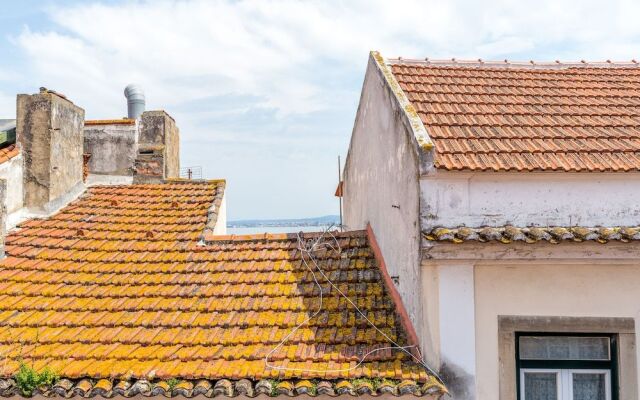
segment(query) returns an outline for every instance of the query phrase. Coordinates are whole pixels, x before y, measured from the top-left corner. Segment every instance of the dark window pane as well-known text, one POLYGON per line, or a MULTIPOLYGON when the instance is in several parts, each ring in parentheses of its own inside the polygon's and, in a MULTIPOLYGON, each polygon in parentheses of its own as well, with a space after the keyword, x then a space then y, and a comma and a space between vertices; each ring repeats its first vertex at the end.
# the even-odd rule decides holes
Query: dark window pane
POLYGON ((573 373, 573 400, 606 400, 606 381, 605 374, 601 373, 573 373))
POLYGON ((525 400, 557 400, 557 373, 552 373, 524 372, 524 388, 525 400))
POLYGON ((520 359, 529 360, 610 360, 610 345, 608 337, 585 337, 551 336, 521 336, 519 340, 519 353, 520 359))

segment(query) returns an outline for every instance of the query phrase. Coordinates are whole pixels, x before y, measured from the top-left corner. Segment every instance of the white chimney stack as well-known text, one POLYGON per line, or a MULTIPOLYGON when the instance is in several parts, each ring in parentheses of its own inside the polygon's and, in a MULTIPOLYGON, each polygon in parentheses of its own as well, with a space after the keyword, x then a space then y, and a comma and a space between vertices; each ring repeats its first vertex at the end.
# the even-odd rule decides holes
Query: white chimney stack
POLYGON ((145 110, 145 96, 142 87, 136 84, 130 84, 124 89, 124 94, 127 99, 128 111, 128 118, 134 119, 138 119, 145 110))

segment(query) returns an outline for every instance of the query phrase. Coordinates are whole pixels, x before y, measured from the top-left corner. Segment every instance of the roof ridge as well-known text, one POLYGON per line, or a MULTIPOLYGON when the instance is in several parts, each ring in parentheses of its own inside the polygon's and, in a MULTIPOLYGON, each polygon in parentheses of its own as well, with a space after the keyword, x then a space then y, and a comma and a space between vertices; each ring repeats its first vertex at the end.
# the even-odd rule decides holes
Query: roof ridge
POLYGON ((192 183, 206 183, 210 184, 215 183, 222 183, 226 184, 226 179, 221 178, 213 179, 198 179, 178 178, 165 178, 162 183, 183 183, 187 184, 192 183))
POLYGON ((423 59, 415 59, 399 57, 395 58, 386 58, 385 61, 388 65, 417 64, 438 66, 451 67, 473 67, 504 68, 513 67, 527 69, 547 69, 584 68, 633 68, 640 67, 640 63, 634 59, 627 61, 612 61, 610 60, 589 62, 584 60, 567 62, 563 62, 558 60, 537 62, 533 60, 525 61, 510 61, 507 59, 501 61, 495 60, 482 60, 481 58, 473 60, 469 59, 464 59, 460 60, 455 58, 447 59, 431 59, 427 57, 423 59))
POLYGON ((120 119, 103 119, 89 120, 85 120, 84 123, 86 125, 134 125, 135 123, 135 119, 127 118, 124 118, 120 119))

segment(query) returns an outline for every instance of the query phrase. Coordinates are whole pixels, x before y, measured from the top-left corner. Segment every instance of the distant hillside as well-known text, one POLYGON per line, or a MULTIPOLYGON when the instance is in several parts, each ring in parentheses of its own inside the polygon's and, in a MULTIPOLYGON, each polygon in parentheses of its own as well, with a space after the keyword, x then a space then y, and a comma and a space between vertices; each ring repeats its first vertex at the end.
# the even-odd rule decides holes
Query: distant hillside
POLYGON ((339 225, 339 216, 335 215, 330 215, 321 217, 294 219, 269 219, 257 220, 259 219, 228 221, 226 226, 231 228, 238 227, 290 227, 313 226, 327 226, 332 224, 339 225))

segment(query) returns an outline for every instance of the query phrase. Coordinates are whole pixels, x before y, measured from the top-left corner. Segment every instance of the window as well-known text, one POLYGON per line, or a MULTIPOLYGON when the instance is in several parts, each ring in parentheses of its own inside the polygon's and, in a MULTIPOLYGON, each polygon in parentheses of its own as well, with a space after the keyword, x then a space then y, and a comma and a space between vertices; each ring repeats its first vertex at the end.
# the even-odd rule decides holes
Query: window
POLYGON ((556 334, 543 333, 539 334, 527 333, 518 333, 516 337, 516 360, 518 372, 518 396, 520 400, 617 400, 616 377, 615 336, 599 334, 590 335, 556 334))

